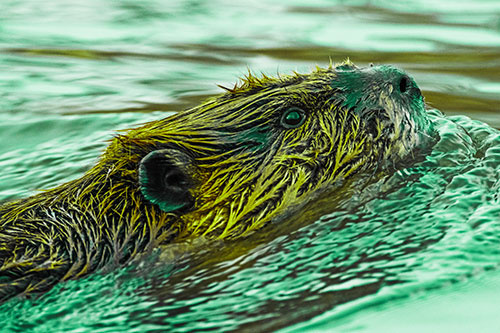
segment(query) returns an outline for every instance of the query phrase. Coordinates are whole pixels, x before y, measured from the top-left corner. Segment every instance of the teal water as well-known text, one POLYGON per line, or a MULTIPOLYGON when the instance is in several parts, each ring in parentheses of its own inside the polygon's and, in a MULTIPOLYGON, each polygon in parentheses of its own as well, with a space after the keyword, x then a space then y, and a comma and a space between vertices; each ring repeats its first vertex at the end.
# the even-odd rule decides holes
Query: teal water
MULTIPOLYGON (((68 1, 6 0, 0 4, 0 201, 23 197, 81 176, 95 161, 115 131, 163 117, 201 102, 205 97, 222 91, 215 84, 230 86, 249 69, 270 74, 310 71, 315 64, 326 66, 330 60, 340 61, 348 57, 357 64, 388 63, 401 67, 415 77, 429 105, 444 112, 430 110, 430 116, 441 138, 425 159, 355 193, 333 211, 297 230, 283 230, 275 238, 262 240, 255 237, 236 243, 214 244, 212 249, 168 256, 159 253, 141 264, 64 283, 39 298, 13 299, 0 306, 0 326, 4 332, 115 332, 268 330, 385 332, 418 331, 500 331, 499 311, 495 307, 500 291, 500 131, 500 38, 500 2, 491 0, 473 1, 276 1, 271 4, 259 0, 240 2, 218 0, 206 1, 68 1)), ((294 218, 307 219, 307 210, 294 218)))

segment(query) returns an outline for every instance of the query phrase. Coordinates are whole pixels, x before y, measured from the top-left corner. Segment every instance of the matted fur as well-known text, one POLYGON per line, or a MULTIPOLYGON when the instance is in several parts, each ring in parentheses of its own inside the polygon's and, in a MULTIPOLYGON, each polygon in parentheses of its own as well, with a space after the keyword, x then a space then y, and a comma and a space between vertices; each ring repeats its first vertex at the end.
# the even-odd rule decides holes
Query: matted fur
POLYGON ((429 131, 422 97, 414 81, 406 77, 412 91, 395 91, 404 73, 392 67, 386 66, 359 69, 348 61, 335 67, 319 68, 309 74, 297 74, 272 78, 265 76, 258 78, 250 74, 238 85, 196 107, 117 135, 96 165, 81 178, 28 198, 8 203, 0 207, 0 300, 14 295, 46 290, 59 281, 77 278, 110 264, 121 265, 158 245, 201 236, 208 238, 233 239, 246 236, 307 201, 315 194, 327 190, 339 179, 345 179, 356 173, 380 171, 412 153, 429 131), (141 160, 152 151, 167 148, 188 154, 193 161, 192 170, 197 185, 190 191, 195 203, 189 210, 166 212, 144 198, 139 188, 138 167, 141 160), (306 111, 306 121, 298 128, 283 128, 280 124, 281 115, 292 106, 306 111))

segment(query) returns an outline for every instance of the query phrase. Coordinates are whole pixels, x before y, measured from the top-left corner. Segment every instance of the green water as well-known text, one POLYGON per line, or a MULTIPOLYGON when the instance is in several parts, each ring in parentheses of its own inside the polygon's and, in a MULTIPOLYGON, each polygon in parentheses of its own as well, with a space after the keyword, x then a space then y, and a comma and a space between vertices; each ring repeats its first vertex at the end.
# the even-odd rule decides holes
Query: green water
POLYGON ((500 331, 498 300, 500 293, 500 131, 500 71, 500 2, 492 0, 470 1, 275 1, 271 3, 260 0, 240 2, 218 0, 72 1, 2 0, 0 10, 0 200, 24 197, 82 175, 95 161, 115 131, 162 117, 201 102, 205 97, 221 91, 215 84, 230 86, 249 69, 270 74, 310 71, 315 64, 323 65, 348 58, 359 65, 389 63, 405 69, 417 80, 429 105, 446 113, 446 118, 434 109, 430 115, 441 138, 425 160, 355 193, 332 212, 297 230, 286 231, 287 225, 279 226, 284 232, 272 239, 248 239, 235 244, 218 244, 213 250, 176 257, 174 261, 155 257, 139 265, 93 274, 83 279, 64 283, 39 298, 13 299, 0 307, 0 328, 7 332, 120 332, 243 330, 394 332, 422 331, 439 332, 500 331))

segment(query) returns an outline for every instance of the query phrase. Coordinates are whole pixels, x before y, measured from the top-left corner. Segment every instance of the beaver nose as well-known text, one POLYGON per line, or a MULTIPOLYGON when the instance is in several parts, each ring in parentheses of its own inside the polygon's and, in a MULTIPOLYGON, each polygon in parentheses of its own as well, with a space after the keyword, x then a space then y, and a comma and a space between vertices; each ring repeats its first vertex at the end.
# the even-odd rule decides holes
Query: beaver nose
POLYGON ((392 80, 393 91, 399 94, 408 95, 411 97, 417 97, 422 96, 419 88, 413 80, 405 73, 401 71, 397 70, 394 76, 396 76, 392 80))
POLYGON ((407 75, 403 75, 399 80, 399 84, 396 86, 399 88, 399 92, 402 93, 406 93, 408 90, 411 83, 409 78, 407 75))

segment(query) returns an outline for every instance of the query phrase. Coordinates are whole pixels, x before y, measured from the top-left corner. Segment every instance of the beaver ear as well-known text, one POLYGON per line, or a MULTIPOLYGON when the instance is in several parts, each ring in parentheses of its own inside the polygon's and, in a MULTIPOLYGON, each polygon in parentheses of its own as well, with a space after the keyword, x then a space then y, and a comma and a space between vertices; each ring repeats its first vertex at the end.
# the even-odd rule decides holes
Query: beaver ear
POLYGON ((139 183, 140 189, 144 197, 151 202, 159 206, 162 211, 169 212, 182 209, 188 209, 195 203, 190 191, 194 186, 194 182, 191 176, 193 173, 193 160, 183 152, 175 149, 164 149, 154 151, 145 156, 141 161, 139 165, 139 183))

